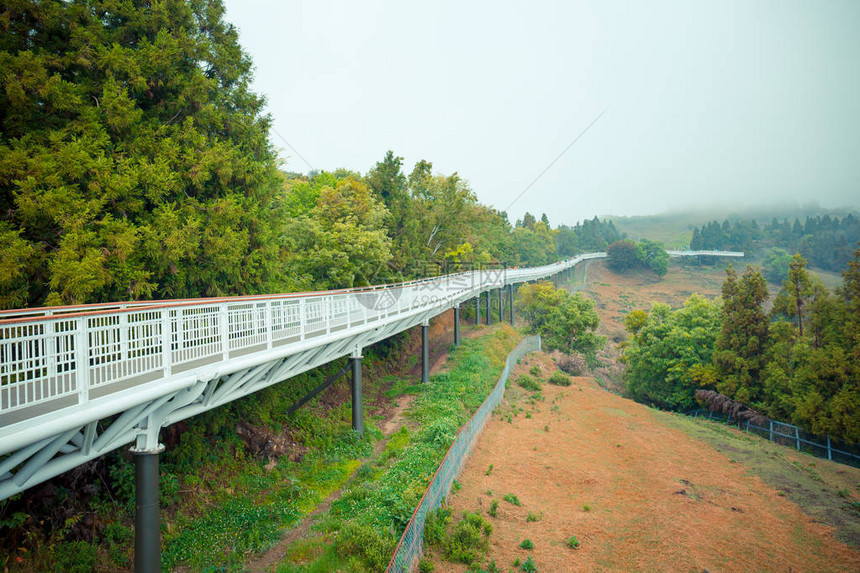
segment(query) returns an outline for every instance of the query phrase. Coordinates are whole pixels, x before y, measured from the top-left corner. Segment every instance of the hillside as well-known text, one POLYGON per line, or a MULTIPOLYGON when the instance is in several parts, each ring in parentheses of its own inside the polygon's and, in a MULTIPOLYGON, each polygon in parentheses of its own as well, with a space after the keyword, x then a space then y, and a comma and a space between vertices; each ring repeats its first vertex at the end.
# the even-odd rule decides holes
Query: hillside
MULTIPOLYGON (((462 488, 449 499, 453 516, 458 519, 463 511, 481 511, 493 526, 487 557, 506 570, 514 570, 513 561, 531 556, 540 571, 844 571, 860 569, 860 514, 855 510, 860 496, 860 471, 795 452, 710 422, 693 421, 678 415, 659 412, 602 390, 591 378, 574 378, 571 386, 565 388, 544 384, 541 393, 528 393, 512 384, 504 405, 485 430, 459 479, 462 488), (581 543, 577 550, 566 547, 571 535, 581 543), (512 493, 522 505, 518 507, 502 499, 512 493), (535 546, 530 551, 519 547, 526 538, 535 546), (497 517, 486 516, 495 500, 497 517), (820 507, 816 510, 807 506, 813 498, 820 507)), ((545 380, 555 367, 550 356, 536 354, 523 361, 512 379, 538 366, 545 380)), ((437 549, 432 552, 437 571, 463 571, 467 568, 443 561, 437 549)))

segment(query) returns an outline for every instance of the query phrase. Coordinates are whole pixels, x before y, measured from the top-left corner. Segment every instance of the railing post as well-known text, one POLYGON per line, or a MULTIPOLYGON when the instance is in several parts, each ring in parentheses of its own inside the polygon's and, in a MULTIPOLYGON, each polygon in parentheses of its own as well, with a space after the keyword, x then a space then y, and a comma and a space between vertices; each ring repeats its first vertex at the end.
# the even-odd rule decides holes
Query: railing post
POLYGON ((332 295, 327 295, 322 298, 326 301, 325 307, 324 305, 326 316, 326 334, 331 334, 331 323, 333 315, 332 302, 332 295))
MULTIPOLYGON (((43 334, 45 337, 46 348, 45 353, 47 358, 46 363, 49 383, 53 385, 55 391, 59 391, 59 382, 57 379, 57 361, 58 345, 56 329, 56 325, 53 320, 45 321, 45 326, 43 334)), ((50 312, 45 315, 51 316, 50 312)))
POLYGON ((88 402, 89 378, 89 356, 87 324, 87 318, 83 317, 76 320, 77 328, 75 355, 76 368, 75 377, 77 386, 78 400, 78 404, 84 404, 88 402))
POLYGON ((306 315, 307 317, 306 308, 306 298, 303 297, 299 299, 299 320, 300 340, 305 340, 305 335, 306 315))
POLYGON ((266 300, 263 307, 265 313, 264 318, 264 326, 266 333, 267 350, 273 348, 273 308, 271 300, 266 300))
MULTIPOLYGON (((230 343, 229 336, 230 335, 229 328, 229 308, 227 303, 220 303, 221 309, 219 315, 221 319, 220 331, 222 342, 222 356, 225 361, 229 359, 229 350, 230 352, 229 343, 230 343)), ((186 322, 183 318, 182 323, 186 322)))
POLYGON ((422 342, 422 374, 421 383, 429 383, 429 339, 428 335, 429 325, 429 321, 425 320, 421 326, 422 342))
POLYGON ((170 309, 163 309, 160 311, 161 317, 162 359, 162 366, 165 373, 165 377, 171 376, 172 360, 172 332, 170 316, 170 309))

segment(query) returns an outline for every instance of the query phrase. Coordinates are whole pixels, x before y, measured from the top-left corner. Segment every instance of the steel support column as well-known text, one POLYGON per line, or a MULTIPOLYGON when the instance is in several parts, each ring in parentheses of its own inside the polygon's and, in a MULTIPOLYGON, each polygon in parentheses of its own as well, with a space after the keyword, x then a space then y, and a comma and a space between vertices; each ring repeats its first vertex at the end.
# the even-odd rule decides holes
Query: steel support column
POLYGON ((351 386, 352 394, 352 429, 357 432, 362 437, 364 433, 362 396, 362 356, 359 348, 352 355, 350 359, 352 364, 352 382, 351 386))
POLYGON ((135 462, 135 491, 136 503, 135 526, 134 573, 160 573, 162 569, 161 562, 161 548, 159 502, 159 454, 165 449, 160 443, 155 449, 143 450, 131 449, 135 462))
POLYGON ((422 339, 422 374, 421 383, 429 383, 429 342, 428 337, 429 323, 427 322, 421 325, 422 339))
POLYGON ((481 293, 479 293, 475 300, 475 306, 476 310, 475 319, 475 326, 480 325, 480 318, 481 312, 480 314, 481 298, 481 293))
POLYGON ((504 322, 504 296, 503 287, 499 287, 497 290, 498 308, 498 316, 499 322, 504 322))
POLYGON ((491 322, 491 289, 487 291, 486 317, 485 324, 490 326, 491 322))
POLYGON ((453 306, 454 314, 454 347, 459 346, 461 341, 460 332, 460 309, 459 305, 453 306))

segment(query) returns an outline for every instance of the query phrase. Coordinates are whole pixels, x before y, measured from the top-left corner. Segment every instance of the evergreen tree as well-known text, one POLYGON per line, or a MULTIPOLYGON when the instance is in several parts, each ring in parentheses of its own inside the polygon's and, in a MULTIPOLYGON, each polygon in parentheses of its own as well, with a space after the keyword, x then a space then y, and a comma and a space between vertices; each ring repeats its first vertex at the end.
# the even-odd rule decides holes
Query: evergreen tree
POLYGON ((220 0, 144 2, 143 1, 16 2, 0 10, 0 193, 3 277, 0 281, 0 303, 4 306, 74 303, 158 297, 182 297, 263 292, 281 288, 278 237, 283 217, 279 204, 281 180, 268 139, 269 118, 263 113, 264 99, 250 91, 251 63, 238 44, 236 29, 223 21, 224 8, 220 0))
POLYGON ((717 386, 718 391, 742 403, 755 405, 760 397, 760 380, 764 365, 764 354, 767 344, 768 320, 762 306, 768 295, 765 280, 759 271, 748 265, 739 280, 734 268, 727 269, 727 277, 722 288, 722 297, 723 301, 721 330, 716 342, 716 351, 714 355, 714 363, 721 376, 717 386))

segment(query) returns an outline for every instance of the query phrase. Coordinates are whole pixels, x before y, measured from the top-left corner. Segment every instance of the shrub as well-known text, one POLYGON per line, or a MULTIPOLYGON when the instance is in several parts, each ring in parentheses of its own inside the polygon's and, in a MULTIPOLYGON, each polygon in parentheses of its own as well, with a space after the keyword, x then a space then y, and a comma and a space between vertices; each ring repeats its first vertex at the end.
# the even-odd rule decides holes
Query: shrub
POLYGON ((563 371, 573 376, 581 376, 588 372, 588 364, 585 358, 580 353, 574 353, 570 355, 566 355, 557 362, 557 366, 563 371))
POLYGON ((422 557, 419 562, 418 569, 420 573, 432 573, 435 567, 432 562, 422 557))
POLYGON ((82 541, 73 541, 75 542, 61 543, 55 546, 53 558, 54 562, 53 570, 65 573, 86 573, 95 569, 97 554, 97 550, 95 545, 82 541))
POLYGON ((532 512, 529 512, 526 519, 527 522, 536 522, 541 520, 542 518, 542 514, 536 514, 532 512))
POLYGON ((583 506, 583 510, 587 512, 591 511, 591 506, 588 504, 584 504, 583 506))
POLYGON ((531 376, 526 374, 522 374, 517 380, 517 384, 523 388, 528 391, 537 391, 541 390, 541 384, 531 376))
POLYGON ((429 545, 440 545, 445 538, 447 524, 450 522, 451 514, 450 510, 440 507, 433 511, 429 512, 427 515, 424 528, 424 541, 429 545))
POLYGON ((490 507, 488 513, 491 517, 496 517, 497 515, 497 511, 499 503, 498 500, 492 500, 490 504, 490 507))
POLYGON ((490 464, 485 474, 487 476, 489 476, 491 473, 494 467, 494 465, 492 464, 490 464))
POLYGON ((520 506, 522 505, 520 501, 517 497, 516 495, 512 494, 508 493, 510 494, 505 495, 503 499, 511 504, 516 506, 520 506))
POLYGON ((567 542, 567 546, 570 548, 575 549, 579 548, 580 544, 580 543, 575 535, 572 535, 567 542))
POLYGON ((534 546, 533 542, 529 539, 524 539, 519 545, 519 547, 523 549, 530 550, 534 548, 534 546))
POLYGON ((566 387, 571 385, 570 377, 557 369, 550 377, 548 381, 549 383, 554 385, 566 387))
POLYGON ((393 539, 386 539, 370 525, 360 525, 353 523, 349 523, 339 531, 337 541, 338 553, 359 556, 371 570, 384 570, 389 562, 394 546, 393 539))
POLYGON ((538 365, 534 365, 530 368, 529 373, 533 376, 540 378, 541 376, 541 370, 539 366, 538 365))
POLYGON ((535 564, 531 556, 529 556, 523 563, 521 567, 521 571, 528 573, 533 573, 539 571, 535 564))
POLYGON ((445 555, 448 560, 455 562, 459 562, 470 565, 481 559, 487 550, 488 545, 487 538, 492 533, 492 525, 484 520, 481 514, 464 512, 463 519, 454 525, 445 542, 445 555))

